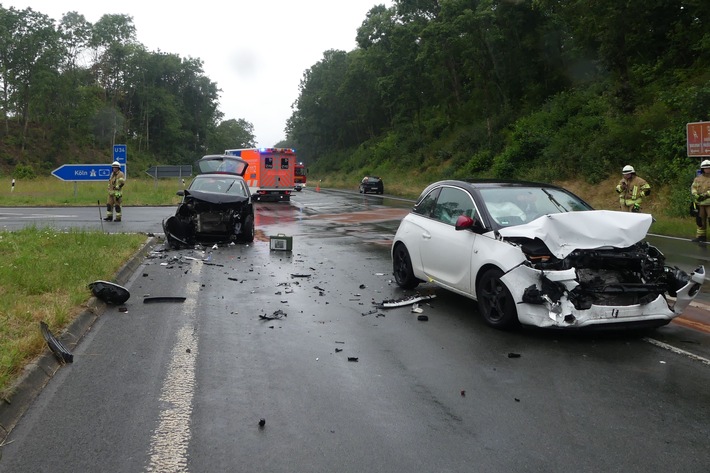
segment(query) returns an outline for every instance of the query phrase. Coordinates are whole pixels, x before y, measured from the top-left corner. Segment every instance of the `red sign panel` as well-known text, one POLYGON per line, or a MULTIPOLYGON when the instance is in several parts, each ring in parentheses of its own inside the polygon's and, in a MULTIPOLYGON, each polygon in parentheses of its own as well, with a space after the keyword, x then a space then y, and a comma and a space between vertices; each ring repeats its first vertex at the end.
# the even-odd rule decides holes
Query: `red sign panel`
POLYGON ((696 122, 687 124, 687 153, 689 157, 693 157, 710 156, 710 122, 696 122))

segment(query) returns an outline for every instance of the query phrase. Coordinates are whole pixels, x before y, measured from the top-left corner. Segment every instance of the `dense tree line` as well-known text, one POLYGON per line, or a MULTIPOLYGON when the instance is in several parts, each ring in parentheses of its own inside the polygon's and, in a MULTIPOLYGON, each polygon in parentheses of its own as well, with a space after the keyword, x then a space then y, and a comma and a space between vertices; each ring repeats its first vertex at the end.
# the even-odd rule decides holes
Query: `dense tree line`
POLYGON ((126 15, 103 15, 94 25, 77 12, 66 13, 59 22, 31 9, 5 9, 0 5, 0 94, 0 165, 7 170, 18 164, 45 172, 64 160, 94 162, 92 152, 105 158, 113 143, 128 143, 133 163, 141 157, 150 162, 175 163, 192 162, 198 155, 241 146, 254 146, 253 126, 244 119, 224 120, 219 108, 219 88, 203 72, 201 60, 167 53, 149 51, 136 40, 136 31, 131 17, 126 15))
POLYGON ((631 163, 658 182, 681 185, 684 193, 697 163, 685 154, 685 123, 710 119, 710 1, 696 0, 395 0, 393 7, 374 6, 357 31, 357 48, 352 51, 325 51, 323 58, 304 73, 287 127, 288 139, 322 171, 369 169, 380 173, 417 167, 435 177, 520 177, 555 180, 581 176, 593 183, 619 171, 624 164, 631 163))

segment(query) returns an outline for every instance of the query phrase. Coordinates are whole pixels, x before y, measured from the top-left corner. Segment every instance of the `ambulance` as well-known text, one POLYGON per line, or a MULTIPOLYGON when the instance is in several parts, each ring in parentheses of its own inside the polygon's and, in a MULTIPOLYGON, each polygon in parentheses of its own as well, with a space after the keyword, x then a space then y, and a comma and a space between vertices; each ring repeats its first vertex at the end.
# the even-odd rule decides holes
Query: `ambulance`
POLYGON ((296 156, 295 150, 291 148, 248 148, 244 149, 226 149, 224 155, 237 156, 248 162, 249 166, 244 177, 252 193, 254 199, 261 201, 283 201, 288 202, 295 188, 295 178, 296 156))

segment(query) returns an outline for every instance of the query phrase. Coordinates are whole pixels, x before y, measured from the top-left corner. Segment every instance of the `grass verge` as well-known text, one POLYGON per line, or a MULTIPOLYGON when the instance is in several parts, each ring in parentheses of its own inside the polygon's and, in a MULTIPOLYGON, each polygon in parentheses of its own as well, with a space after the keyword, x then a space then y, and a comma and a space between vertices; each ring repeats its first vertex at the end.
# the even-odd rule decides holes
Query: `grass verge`
POLYGON ((60 332, 75 318, 91 295, 87 285, 96 280, 111 280, 124 263, 146 242, 146 236, 138 234, 107 234, 99 232, 81 231, 60 232, 49 228, 30 227, 14 232, 0 232, 0 396, 5 397, 9 388, 27 363, 41 353, 46 345, 40 331, 40 321, 46 322, 54 333, 60 332))

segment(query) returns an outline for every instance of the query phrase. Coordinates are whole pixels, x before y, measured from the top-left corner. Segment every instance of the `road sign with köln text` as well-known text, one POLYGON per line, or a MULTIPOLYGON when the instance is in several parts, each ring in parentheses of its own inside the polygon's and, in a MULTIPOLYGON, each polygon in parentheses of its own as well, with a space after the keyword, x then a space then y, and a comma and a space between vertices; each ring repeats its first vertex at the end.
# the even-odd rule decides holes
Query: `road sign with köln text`
MULTIPOLYGON (((53 170, 51 174, 61 180, 66 181, 107 181, 112 171, 111 164, 66 164, 54 170, 53 170)), ((123 165, 121 170, 125 170, 125 165, 123 165)))

